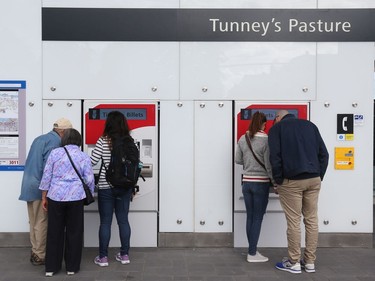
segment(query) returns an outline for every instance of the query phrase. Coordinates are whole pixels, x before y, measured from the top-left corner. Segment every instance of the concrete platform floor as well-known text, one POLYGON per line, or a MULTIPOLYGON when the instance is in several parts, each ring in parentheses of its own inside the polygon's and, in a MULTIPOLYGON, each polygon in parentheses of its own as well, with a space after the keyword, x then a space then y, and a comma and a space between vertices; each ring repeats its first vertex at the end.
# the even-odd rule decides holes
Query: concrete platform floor
POLYGON ((83 281, 125 281, 187 281, 265 281, 298 280, 308 281, 310 280, 365 281, 375 280, 375 250, 371 248, 319 248, 317 252, 316 273, 308 273, 294 274, 280 271, 274 268, 275 263, 281 260, 286 254, 286 248, 263 248, 258 250, 264 255, 269 257, 270 261, 265 263, 246 263, 246 249, 240 248, 132 248, 130 254, 131 263, 127 265, 122 265, 114 259, 117 249, 110 249, 110 265, 102 268, 92 262, 97 253, 97 248, 84 248, 80 271, 72 276, 67 276, 63 265, 63 270, 51 277, 44 277, 44 266, 34 266, 29 262, 30 248, 0 248, 0 281, 16 281, 48 280, 55 281, 65 280, 70 281, 76 280, 83 281))

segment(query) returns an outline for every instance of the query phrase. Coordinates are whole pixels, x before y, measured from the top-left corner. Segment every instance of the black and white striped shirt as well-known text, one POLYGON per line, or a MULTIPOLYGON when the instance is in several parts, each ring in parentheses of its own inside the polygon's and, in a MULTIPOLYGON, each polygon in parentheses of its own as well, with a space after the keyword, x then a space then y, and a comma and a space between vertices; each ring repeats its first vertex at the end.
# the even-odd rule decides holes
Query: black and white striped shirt
MULTIPOLYGON (((110 144, 109 139, 104 137, 100 137, 96 143, 95 147, 91 154, 91 163, 92 165, 96 165, 101 159, 103 159, 105 167, 108 167, 110 162, 111 154, 110 144)), ((99 176, 99 180, 98 185, 97 184, 98 189, 107 189, 111 188, 109 184, 107 183, 105 175, 106 171, 106 170, 103 166, 102 168, 99 176)))

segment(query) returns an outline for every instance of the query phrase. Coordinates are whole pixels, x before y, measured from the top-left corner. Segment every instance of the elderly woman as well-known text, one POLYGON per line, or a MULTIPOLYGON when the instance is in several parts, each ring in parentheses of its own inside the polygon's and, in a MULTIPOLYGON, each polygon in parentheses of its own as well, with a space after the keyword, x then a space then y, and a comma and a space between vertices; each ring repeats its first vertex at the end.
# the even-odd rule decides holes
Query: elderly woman
POLYGON ((81 257, 82 253, 84 220, 83 212, 84 204, 83 200, 86 196, 84 191, 82 182, 77 174, 79 172, 84 182, 89 186, 91 193, 94 193, 94 177, 92 169, 90 157, 79 149, 82 144, 82 138, 79 132, 74 129, 67 129, 61 140, 62 147, 52 150, 47 160, 43 175, 39 189, 42 190, 42 201, 43 207, 48 213, 48 222, 45 269, 46 269, 46 276, 51 276, 61 269, 63 257, 64 257, 67 274, 72 275, 80 270, 81 257), (67 154, 68 152, 77 170, 76 172, 67 154))

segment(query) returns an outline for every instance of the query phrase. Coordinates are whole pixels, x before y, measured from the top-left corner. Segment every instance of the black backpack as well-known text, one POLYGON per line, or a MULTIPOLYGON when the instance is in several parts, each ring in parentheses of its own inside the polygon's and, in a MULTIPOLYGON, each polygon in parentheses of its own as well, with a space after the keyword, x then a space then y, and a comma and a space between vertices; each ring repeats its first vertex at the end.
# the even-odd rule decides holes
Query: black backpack
POLYGON ((138 189, 137 183, 140 176, 145 182, 145 179, 140 175, 143 164, 140 160, 139 155, 139 151, 137 146, 134 141, 131 137, 125 137, 112 140, 112 144, 111 157, 108 167, 104 166, 106 170, 106 179, 109 184, 113 187, 130 188, 134 188, 138 189))

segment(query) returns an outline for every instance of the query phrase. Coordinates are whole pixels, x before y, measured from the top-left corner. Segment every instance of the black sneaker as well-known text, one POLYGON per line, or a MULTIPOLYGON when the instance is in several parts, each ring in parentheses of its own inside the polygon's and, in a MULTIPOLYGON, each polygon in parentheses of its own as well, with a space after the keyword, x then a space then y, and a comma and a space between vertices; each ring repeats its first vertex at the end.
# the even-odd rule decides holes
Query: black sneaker
POLYGON ((31 251, 30 262, 33 263, 34 257, 35 254, 32 252, 31 251))
POLYGON ((32 255, 30 259, 31 263, 36 266, 40 265, 44 265, 45 264, 45 260, 40 258, 34 253, 32 253, 32 255))

